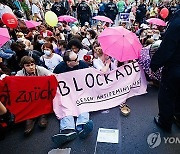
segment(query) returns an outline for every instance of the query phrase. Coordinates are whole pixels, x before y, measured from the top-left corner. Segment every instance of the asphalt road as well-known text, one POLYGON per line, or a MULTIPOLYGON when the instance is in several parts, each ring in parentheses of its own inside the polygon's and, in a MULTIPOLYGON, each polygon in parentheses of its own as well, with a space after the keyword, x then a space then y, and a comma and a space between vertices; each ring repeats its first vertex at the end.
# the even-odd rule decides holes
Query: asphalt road
POLYGON ((49 122, 48 127, 44 130, 39 129, 36 123, 35 129, 31 135, 32 136, 26 137, 23 136, 23 124, 18 125, 17 127, 10 131, 5 140, 0 141, 0 154, 47 154, 50 150, 58 148, 71 148, 71 154, 94 154, 96 148, 96 154, 136 154, 176 154, 180 153, 180 143, 178 142, 180 138, 180 129, 173 125, 173 129, 171 134, 164 132, 155 125, 153 121, 153 117, 158 113, 157 100, 158 89, 150 87, 152 88, 148 88, 148 93, 144 95, 134 97, 127 100, 127 104, 131 107, 131 112, 129 116, 125 117, 121 115, 118 107, 110 109, 105 112, 100 111, 91 113, 91 118, 94 122, 95 127, 92 133, 84 140, 77 138, 73 141, 67 144, 62 147, 57 147, 51 140, 51 136, 59 132, 59 122, 53 114, 49 116, 49 122), (119 129, 119 144, 105 143, 96 143, 98 130, 100 128, 104 128, 119 129), (155 148, 150 148, 147 142, 147 138, 150 134, 155 132, 159 133, 161 137, 161 141, 160 145, 155 148), (167 143, 164 141, 167 140, 167 143))

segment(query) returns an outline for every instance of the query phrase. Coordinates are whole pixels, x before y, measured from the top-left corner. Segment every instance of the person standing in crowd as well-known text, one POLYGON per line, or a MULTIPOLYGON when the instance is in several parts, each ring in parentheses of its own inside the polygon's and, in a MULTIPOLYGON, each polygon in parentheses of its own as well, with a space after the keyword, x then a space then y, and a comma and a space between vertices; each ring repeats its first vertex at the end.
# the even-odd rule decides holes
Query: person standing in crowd
POLYGON ((80 22, 82 27, 83 26, 85 25, 85 21, 86 22, 90 23, 90 20, 92 16, 91 10, 87 3, 86 4, 85 0, 80 1, 82 2, 77 6, 77 18, 80 22))
POLYGON ((151 68, 153 72, 156 72, 159 68, 163 66, 162 76, 161 80, 159 93, 158 98, 159 114, 154 119, 156 125, 163 129, 167 131, 171 131, 172 124, 174 119, 175 124, 180 127, 180 51, 180 18, 180 10, 178 10, 175 14, 168 27, 161 44, 158 50, 157 50, 152 58, 151 63, 151 68))
POLYGON ((100 0, 102 1, 99 3, 99 6, 98 15, 104 15, 104 13, 106 2, 105 4, 104 0, 100 0))
POLYGON ((68 11, 60 1, 61 0, 55 0, 54 4, 52 6, 51 11, 53 11, 57 16, 58 17, 64 15, 66 15, 67 11, 68 11))
POLYGON ((136 12, 136 22, 139 22, 137 23, 142 24, 145 20, 146 13, 147 11, 145 3, 144 5, 144 0, 140 0, 140 4, 137 9, 136 12))
MULTIPOLYGON (((26 56, 22 57, 22 58, 20 62, 20 66, 22 67, 22 70, 18 71, 16 75, 17 76, 47 76, 52 75, 54 74, 45 68, 40 66, 39 66, 35 64, 35 60, 31 57, 29 56, 26 56)), ((27 121, 26 119, 25 126, 24 135, 29 135, 32 131, 34 127, 36 119, 28 119, 27 121)), ((48 123, 47 116, 48 115, 41 115, 39 118, 38 123, 39 127, 44 128, 46 128, 48 123)))
POLYGON ((0 1, 0 20, 2 16, 4 13, 9 13, 13 14, 13 12, 11 8, 9 6, 5 5, 0 1))
POLYGON ((117 13, 118 15, 118 10, 116 4, 112 1, 114 0, 110 0, 110 2, 106 4, 104 12, 106 14, 104 15, 108 17, 114 22, 116 18, 117 13))
POLYGON ((61 2, 64 7, 65 9, 66 7, 67 12, 66 10, 66 14, 70 14, 71 12, 70 5, 68 1, 66 0, 62 0, 61 2))
POLYGON ((169 9, 169 19, 171 19, 176 11, 178 10, 178 8, 177 4, 173 1, 172 0, 171 5, 169 9))
MULTIPOLYGON (((86 138, 93 129, 93 121, 91 120, 89 120, 89 113, 87 112, 83 112, 85 113, 82 113, 77 117, 76 124, 75 123, 74 117, 72 115, 66 116, 60 120, 60 133, 53 136, 52 139, 56 144, 61 145, 65 143, 74 140, 78 134, 80 138, 86 138)), ((59 64, 54 70, 53 72, 57 74, 81 69, 88 68, 88 66, 84 61, 78 60, 78 55, 74 52, 70 50, 71 51, 66 51, 63 58, 64 61, 59 64)), ((55 111, 54 111, 55 113, 57 112, 55 111)))
POLYGON ((120 18, 120 13, 124 13, 125 11, 126 4, 125 4, 124 0, 120 0, 117 2, 118 14, 119 12, 118 17, 119 20, 120 18))
POLYGON ((31 7, 32 13, 32 17, 34 21, 37 21, 42 20, 41 11, 38 4, 40 2, 37 0, 32 0, 32 9, 31 7))

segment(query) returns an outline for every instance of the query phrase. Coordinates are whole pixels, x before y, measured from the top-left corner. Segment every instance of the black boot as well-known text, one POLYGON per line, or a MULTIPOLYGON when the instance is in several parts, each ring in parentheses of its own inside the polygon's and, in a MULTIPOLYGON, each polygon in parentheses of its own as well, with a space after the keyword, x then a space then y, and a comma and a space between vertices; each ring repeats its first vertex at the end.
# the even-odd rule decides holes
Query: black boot
POLYGON ((1 115, 0 116, 0 122, 4 122, 8 125, 6 126, 12 126, 14 124, 15 120, 15 115, 13 114, 8 110, 7 111, 5 114, 1 115))

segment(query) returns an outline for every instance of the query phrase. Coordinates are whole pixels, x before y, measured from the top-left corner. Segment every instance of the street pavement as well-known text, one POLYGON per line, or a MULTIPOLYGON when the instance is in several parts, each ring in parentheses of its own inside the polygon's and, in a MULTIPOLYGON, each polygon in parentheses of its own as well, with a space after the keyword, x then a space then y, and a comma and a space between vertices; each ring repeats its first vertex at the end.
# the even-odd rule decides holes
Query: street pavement
POLYGON ((178 142, 180 138, 180 129, 173 125, 172 133, 168 133, 164 132, 160 129, 154 124, 153 117, 158 113, 157 98, 158 93, 158 89, 153 87, 148 87, 148 93, 140 96, 136 96, 131 98, 127 100, 127 104, 131 107, 131 112, 128 117, 124 117, 120 112, 119 108, 117 107, 108 110, 95 112, 91 113, 91 118, 94 122, 94 129, 92 133, 85 139, 81 139, 77 138, 73 141, 60 147, 54 144, 51 139, 51 136, 59 132, 59 122, 53 114, 49 115, 49 122, 48 126, 45 130, 41 130, 37 125, 37 122, 33 133, 28 137, 23 137, 23 124, 20 124, 15 128, 8 133, 4 141, 0 141, 0 154, 47 154, 50 150, 58 148, 71 148, 71 154, 162 154, 180 154, 180 143, 178 142), (102 143, 96 142, 98 130, 99 128, 118 129, 119 131, 119 144, 106 143, 102 143), (161 137, 161 142, 159 146, 155 137, 153 141, 156 144, 152 144, 150 148, 147 142, 147 138, 150 134, 155 132, 159 133, 161 137), (169 136, 169 139, 166 144, 165 142, 169 136), (158 146, 154 148, 154 146, 158 146))

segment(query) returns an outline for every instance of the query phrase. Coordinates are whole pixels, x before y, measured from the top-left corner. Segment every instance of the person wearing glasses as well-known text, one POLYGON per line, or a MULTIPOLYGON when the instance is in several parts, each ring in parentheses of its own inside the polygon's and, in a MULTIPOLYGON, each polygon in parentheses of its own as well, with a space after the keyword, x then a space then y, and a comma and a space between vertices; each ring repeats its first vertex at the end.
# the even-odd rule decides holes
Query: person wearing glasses
MULTIPOLYGON (((45 68, 41 66, 39 66, 35 64, 35 60, 30 56, 25 56, 21 58, 20 65, 22 68, 22 70, 18 71, 16 75, 17 76, 46 76, 53 75, 53 73, 45 68)), ((26 120, 25 126, 24 135, 29 135, 32 131, 33 130, 36 119, 30 119, 26 120)), ((39 118, 38 123, 39 127, 44 128, 46 128, 47 124, 48 124, 47 117, 46 115, 41 115, 39 118)))
MULTIPOLYGON (((60 133, 57 134, 52 136, 52 138, 53 142, 59 145, 61 145, 65 143, 73 140, 79 135, 80 138, 86 138, 93 129, 93 124, 92 120, 89 120, 89 113, 87 112, 83 112, 85 113, 82 113, 77 117, 76 124, 75 123, 74 117, 70 115, 65 117, 60 120, 60 133)), ((88 66, 84 61, 78 60, 78 55, 74 52, 71 50, 69 50, 65 52, 63 59, 65 61, 59 62, 61 63, 57 65, 53 72, 54 73, 58 74, 81 69, 88 68, 88 66)))

